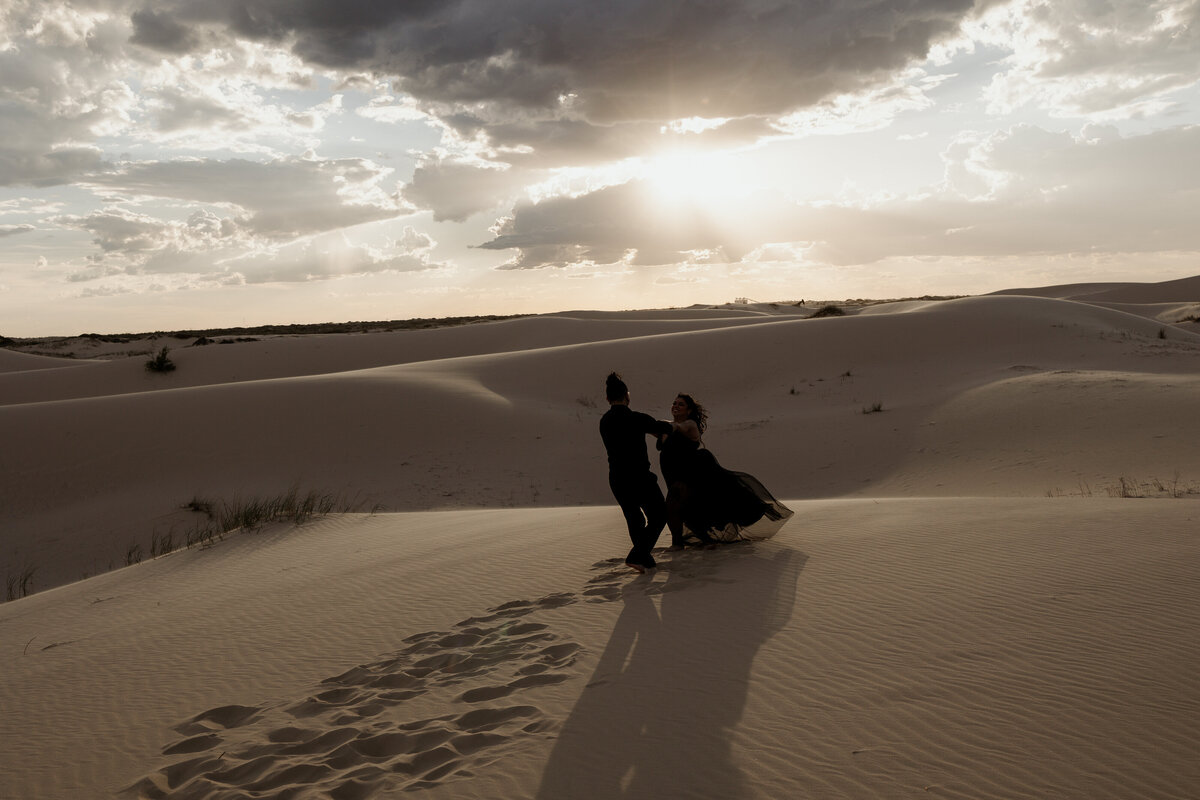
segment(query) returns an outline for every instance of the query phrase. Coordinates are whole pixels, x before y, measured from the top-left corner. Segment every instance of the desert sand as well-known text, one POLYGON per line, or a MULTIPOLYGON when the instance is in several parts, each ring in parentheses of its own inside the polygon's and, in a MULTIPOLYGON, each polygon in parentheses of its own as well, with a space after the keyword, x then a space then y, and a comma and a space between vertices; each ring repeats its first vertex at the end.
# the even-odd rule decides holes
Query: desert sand
POLYGON ((1200 332, 1200 277, 1159 284, 1086 284, 1013 290, 980 297, 844 307, 846 316, 807 319, 819 307, 770 304, 613 312, 580 311, 430 330, 272 337, 200 348, 168 340, 176 371, 154 375, 139 357, 60 359, 0 349, 0 567, 13 600, 0 605, 0 800, 36 798, 897 798, 1200 797, 1200 559, 1200 332), (606 372, 617 369, 631 384, 633 407, 664 418, 676 392, 692 392, 712 413, 705 441, 725 466, 753 473, 796 512, 774 539, 659 554, 659 569, 638 577, 620 563, 628 545, 597 432, 606 372), (339 514, 204 537, 209 510, 295 492, 333 499, 339 514))

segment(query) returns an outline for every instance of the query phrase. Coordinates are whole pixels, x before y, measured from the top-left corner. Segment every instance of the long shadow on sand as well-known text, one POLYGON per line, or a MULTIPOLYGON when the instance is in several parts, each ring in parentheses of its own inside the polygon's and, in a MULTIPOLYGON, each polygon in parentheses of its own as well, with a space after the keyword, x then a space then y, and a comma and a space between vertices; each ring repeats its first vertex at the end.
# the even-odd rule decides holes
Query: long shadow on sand
MULTIPOLYGON (((759 648, 786 625, 794 612, 796 584, 808 556, 770 543, 730 545, 715 551, 684 552, 659 568, 668 578, 638 578, 619 590, 623 608, 599 663, 559 734, 544 772, 537 798, 544 800, 571 798, 704 798, 745 796, 745 777, 733 759, 733 734, 745 708, 754 660, 759 648)), ((785 744, 764 742, 766 748, 785 744)))

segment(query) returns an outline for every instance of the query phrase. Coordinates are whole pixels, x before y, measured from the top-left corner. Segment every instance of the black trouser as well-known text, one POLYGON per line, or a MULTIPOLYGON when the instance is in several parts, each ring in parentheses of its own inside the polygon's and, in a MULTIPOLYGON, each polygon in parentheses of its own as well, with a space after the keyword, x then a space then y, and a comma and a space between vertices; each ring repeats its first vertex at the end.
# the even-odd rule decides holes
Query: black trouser
POLYGON ((637 564, 650 568, 656 566, 651 552, 666 523, 666 504, 655 475, 648 471, 630 476, 610 473, 609 481, 613 494, 625 517, 633 546, 626 559, 627 563, 637 564))

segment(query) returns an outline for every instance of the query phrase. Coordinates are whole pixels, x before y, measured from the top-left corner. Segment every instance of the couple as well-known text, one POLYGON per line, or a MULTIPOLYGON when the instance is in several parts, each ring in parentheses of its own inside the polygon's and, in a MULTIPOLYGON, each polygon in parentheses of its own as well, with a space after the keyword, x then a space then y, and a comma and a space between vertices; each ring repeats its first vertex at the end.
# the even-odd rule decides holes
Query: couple
POLYGON ((753 476, 724 469, 704 446, 701 438, 707 423, 706 411, 688 395, 679 394, 671 406, 673 422, 660 421, 631 409, 628 387, 617 373, 610 373, 606 381, 606 396, 611 407, 600 420, 600 432, 608 454, 610 486, 626 520, 633 546, 625 563, 639 573, 657 566, 651 552, 665 524, 670 526, 673 550, 681 549, 688 541, 687 533, 701 544, 770 537, 793 512, 778 501, 753 476), (645 435, 656 435, 661 469, 669 491, 665 500, 650 466, 645 435))

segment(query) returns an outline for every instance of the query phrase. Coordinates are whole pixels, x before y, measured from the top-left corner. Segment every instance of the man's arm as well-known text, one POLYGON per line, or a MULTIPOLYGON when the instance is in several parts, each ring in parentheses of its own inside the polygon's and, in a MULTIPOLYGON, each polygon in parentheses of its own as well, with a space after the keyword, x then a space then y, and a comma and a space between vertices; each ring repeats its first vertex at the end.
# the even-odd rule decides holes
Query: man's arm
POLYGON ((672 431, 672 426, 670 422, 655 419, 646 413, 635 412, 635 418, 637 422, 639 430, 645 434, 657 436, 668 434, 672 431))

